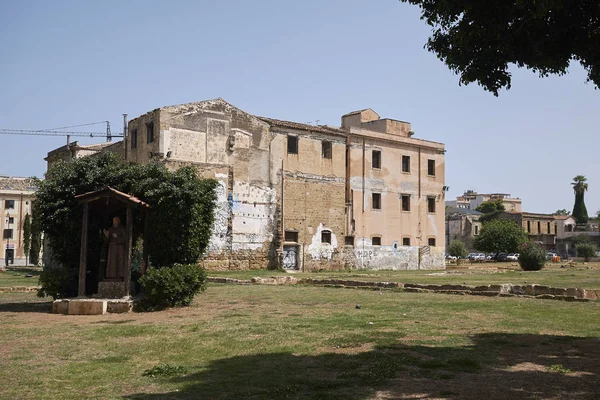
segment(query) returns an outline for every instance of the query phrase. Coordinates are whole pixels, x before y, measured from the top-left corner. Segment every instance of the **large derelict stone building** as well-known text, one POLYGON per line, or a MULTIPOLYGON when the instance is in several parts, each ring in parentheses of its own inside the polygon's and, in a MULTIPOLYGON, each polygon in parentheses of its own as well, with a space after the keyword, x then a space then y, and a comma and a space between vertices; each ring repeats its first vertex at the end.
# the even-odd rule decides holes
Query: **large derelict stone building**
POLYGON ((398 269, 439 268, 444 266, 444 144, 414 138, 409 123, 380 117, 370 108, 342 116, 342 128, 298 123, 251 115, 222 100, 218 99, 156 109, 130 121, 126 140, 99 151, 117 151, 127 160, 143 163, 154 161, 163 163, 171 169, 192 165, 202 177, 216 178, 219 183, 217 210, 211 243, 202 263, 210 269, 258 269, 276 265, 289 269, 311 270, 350 267, 398 269))

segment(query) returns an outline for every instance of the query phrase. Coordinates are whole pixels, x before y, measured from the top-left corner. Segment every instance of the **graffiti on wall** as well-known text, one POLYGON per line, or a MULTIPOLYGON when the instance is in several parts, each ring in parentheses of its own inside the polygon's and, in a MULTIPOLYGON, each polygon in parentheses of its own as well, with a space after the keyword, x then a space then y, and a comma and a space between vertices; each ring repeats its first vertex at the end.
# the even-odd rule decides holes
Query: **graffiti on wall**
POLYGON ((312 236, 311 243, 308 247, 308 252, 313 260, 331 260, 334 252, 338 247, 338 243, 336 235, 330 230, 332 229, 326 227, 321 223, 318 227, 314 235, 312 236), (325 232, 325 238, 330 239, 330 243, 324 240, 323 232, 325 232))

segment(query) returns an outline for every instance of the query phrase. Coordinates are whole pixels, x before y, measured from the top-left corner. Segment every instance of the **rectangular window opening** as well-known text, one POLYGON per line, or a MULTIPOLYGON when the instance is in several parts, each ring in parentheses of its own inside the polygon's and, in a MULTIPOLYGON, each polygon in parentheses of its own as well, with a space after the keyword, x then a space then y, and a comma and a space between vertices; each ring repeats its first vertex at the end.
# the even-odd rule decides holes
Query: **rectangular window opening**
POLYGON ((376 210, 380 210, 381 208, 381 194, 379 193, 373 193, 372 196, 372 209, 376 210))
POLYGON ((428 238, 428 245, 431 246, 435 247, 436 245, 436 239, 434 238, 428 238))
POLYGON ((15 207, 15 200, 5 200, 5 209, 14 209, 15 207))
POLYGON ((132 129, 130 135, 131 145, 131 149, 133 149, 137 148, 137 133, 138 133, 137 129, 132 129))
POLYGON ((298 154, 298 137, 296 136, 287 136, 287 153, 290 154, 298 154))
POLYGON ((410 156, 402 156, 402 172, 409 173, 410 171, 410 156))
POLYGON ((4 229, 3 234, 3 239, 13 239, 13 229, 4 229))
POLYGON ((474 235, 478 235, 478 232, 479 228, 476 224, 474 227, 474 235))
POLYGON ((435 160, 429 159, 428 162, 428 175, 431 176, 435 176, 435 160))
POLYGON ((354 236, 345 236, 345 245, 353 246, 354 244, 354 236))
POLYGON ((298 232, 296 231, 285 231, 285 242, 298 242, 298 232))
POLYGON ((8 217, 8 224, 14 224, 14 217, 8 217))
POLYGON ((372 153, 372 168, 379 169, 381 169, 381 151, 375 150, 373 150, 372 153))
POLYGON ((547 230, 548 234, 549 234, 553 233, 551 231, 551 223, 549 222, 547 222, 547 230))
POLYGON ((323 243, 327 243, 331 244, 331 231, 325 230, 323 230, 321 234, 321 242, 323 243))
POLYGON ((147 142, 148 144, 154 142, 154 123, 152 122, 146 124, 146 128, 147 142))
POLYGON ((409 195, 403 195, 401 196, 402 206, 402 211, 410 211, 410 200, 411 196, 409 195))
POLYGON ((372 237, 372 245, 375 246, 381 246, 381 237, 374 236, 376 237, 372 237))
POLYGON ((322 141, 322 158, 328 159, 332 159, 332 143, 329 141, 322 141))
POLYGON ((428 212, 431 213, 435 213, 435 212, 436 204, 435 206, 436 201, 435 198, 431 197, 430 196, 427 200, 428 208, 428 212))
POLYGON ((408 237, 404 237, 402 240, 403 247, 404 246, 410 246, 410 238, 408 237))
POLYGON ((536 233, 541 234, 541 223, 539 220, 537 223, 537 230, 538 232, 536 233))
POLYGON ((531 221, 527 221, 527 232, 530 233, 531 233, 531 221))

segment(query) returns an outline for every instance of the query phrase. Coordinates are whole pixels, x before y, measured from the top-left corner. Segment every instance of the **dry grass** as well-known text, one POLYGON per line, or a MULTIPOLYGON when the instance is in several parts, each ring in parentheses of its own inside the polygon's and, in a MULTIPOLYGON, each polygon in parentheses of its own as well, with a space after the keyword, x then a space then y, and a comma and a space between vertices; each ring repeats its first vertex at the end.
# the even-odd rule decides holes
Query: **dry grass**
POLYGON ((212 285, 189 308, 150 313, 96 316, 68 316, 47 314, 49 303, 37 299, 31 294, 0 294, 0 392, 0 398, 47 399, 114 398, 301 399, 494 398, 596 398, 600 365, 600 341, 598 337, 600 302, 573 303, 514 298, 457 297, 438 294, 418 294, 286 286, 236 286, 212 285), (186 375, 166 378, 143 376, 144 371, 160 365, 165 366, 154 370, 188 370, 186 375))

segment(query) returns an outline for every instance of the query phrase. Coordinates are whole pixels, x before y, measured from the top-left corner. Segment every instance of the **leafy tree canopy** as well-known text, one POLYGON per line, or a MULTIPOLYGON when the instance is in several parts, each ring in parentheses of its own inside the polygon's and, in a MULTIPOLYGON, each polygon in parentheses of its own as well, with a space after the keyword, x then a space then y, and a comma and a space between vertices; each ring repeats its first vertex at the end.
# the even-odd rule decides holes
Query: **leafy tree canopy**
POLYGON ((528 240, 528 236, 524 229, 514 222, 509 220, 492 220, 483 224, 480 234, 475 238, 474 245, 477 250, 491 253, 506 252, 518 253, 522 245, 528 240))
POLYGON ((559 209, 553 214, 556 216, 565 216, 569 215, 569 212, 565 209, 559 209))
POLYGON ((482 203, 476 207, 476 210, 485 214, 490 214, 499 211, 504 211, 505 207, 502 199, 495 199, 497 200, 492 200, 486 201, 482 203))
MULTIPOLYGON (((148 214, 149 222, 145 238, 152 264, 158 267, 180 263, 191 264, 197 262, 208 245, 213 221, 213 210, 216 199, 216 181, 211 179, 199 179, 192 168, 186 167, 173 172, 168 171, 162 164, 156 163, 145 165, 122 162, 116 154, 103 153, 98 155, 76 159, 68 163, 58 163, 47 173, 47 179, 39 182, 39 189, 36 194, 35 205, 40 225, 48 238, 53 258, 65 268, 75 274, 78 269, 82 212, 82 208, 75 199, 76 195, 98 190, 106 186, 134 195, 149 204, 152 208, 148 214)), ((133 228, 134 242, 142 232, 141 215, 135 215, 133 228)), ((65 288, 64 295, 73 295, 76 287, 65 288)), ((57 291, 53 290, 48 294, 55 295, 57 291)))
POLYGON ((553 74, 562 75, 566 73, 571 60, 579 61, 588 72, 588 79, 598 87, 600 83, 600 31, 599 27, 600 11, 597 0, 424 0, 400 0, 420 7, 422 11, 421 18, 433 27, 433 32, 426 45, 427 49, 437 55, 451 70, 459 75, 461 85, 475 82, 496 96, 501 88, 511 89, 511 74, 508 69, 510 63, 529 69, 543 77, 553 74))

